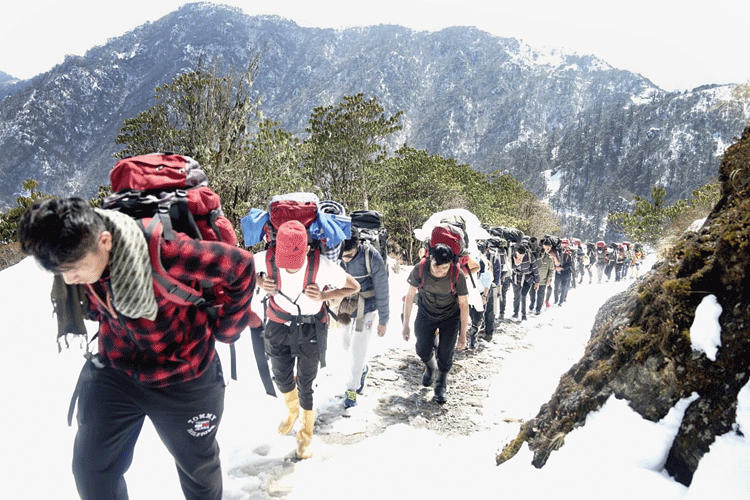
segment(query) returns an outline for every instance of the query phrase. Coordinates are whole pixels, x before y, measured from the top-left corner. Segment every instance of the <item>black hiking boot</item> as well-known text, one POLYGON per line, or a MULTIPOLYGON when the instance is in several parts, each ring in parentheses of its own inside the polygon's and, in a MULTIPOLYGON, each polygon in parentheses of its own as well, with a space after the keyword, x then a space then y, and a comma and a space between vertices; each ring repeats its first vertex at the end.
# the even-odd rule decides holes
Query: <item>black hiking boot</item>
POLYGON ((478 334, 477 330, 472 327, 470 330, 468 334, 469 348, 471 350, 475 350, 477 346, 477 340, 478 334))
POLYGON ((434 391, 434 400, 439 404, 444 404, 447 400, 446 396, 447 384, 447 380, 448 372, 440 371, 437 379, 434 391))
POLYGON ((423 373, 422 384, 423 386, 428 387, 432 385, 435 372, 437 371, 437 362, 434 356, 425 364, 425 368, 423 373))

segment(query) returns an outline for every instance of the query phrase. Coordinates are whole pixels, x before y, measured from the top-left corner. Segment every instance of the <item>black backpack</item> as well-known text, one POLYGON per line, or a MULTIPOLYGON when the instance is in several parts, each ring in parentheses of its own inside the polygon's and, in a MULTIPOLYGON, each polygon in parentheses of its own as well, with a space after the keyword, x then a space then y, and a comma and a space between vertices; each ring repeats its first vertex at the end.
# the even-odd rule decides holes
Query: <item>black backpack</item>
POLYGON ((558 237, 554 235, 545 235, 544 239, 550 238, 549 239, 552 243, 552 248, 558 256, 560 259, 562 256, 563 248, 562 246, 561 239, 558 237))
POLYGON ((495 226, 490 228, 489 232, 493 236, 504 239, 509 243, 520 243, 524 237, 524 233, 520 230, 515 228, 511 228, 500 226, 495 226))
POLYGON ((388 231, 383 225, 382 220, 382 216, 379 212, 372 210, 358 210, 350 213, 351 223, 351 227, 359 230, 360 238, 363 242, 369 243, 374 249, 378 251, 384 261, 387 261, 387 249, 388 231))

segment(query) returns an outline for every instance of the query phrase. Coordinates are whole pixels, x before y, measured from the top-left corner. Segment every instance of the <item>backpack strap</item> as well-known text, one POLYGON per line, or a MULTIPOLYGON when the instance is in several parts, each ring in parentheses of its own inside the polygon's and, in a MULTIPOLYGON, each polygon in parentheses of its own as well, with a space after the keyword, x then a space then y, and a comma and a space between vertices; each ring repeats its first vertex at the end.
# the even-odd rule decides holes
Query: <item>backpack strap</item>
MULTIPOLYGON (((321 252, 319 248, 315 248, 310 250, 307 255, 307 268, 305 272, 305 278, 303 282, 303 291, 309 285, 316 281, 318 272, 320 265, 321 252)), ((268 277, 276 282, 277 289, 280 294, 280 274, 278 268, 275 263, 275 247, 269 247, 266 253, 266 266, 268 277)), ((273 296, 270 296, 266 310, 267 316, 274 321, 284 323, 290 321, 287 317, 289 313, 285 312, 282 308, 278 306, 274 300, 273 296)), ((325 323, 328 316, 326 307, 322 307, 325 312, 321 322, 325 323)), ((287 297, 293 303, 295 302, 287 297)))
POLYGON ((164 267, 161 258, 161 240, 163 233, 163 226, 160 219, 155 217, 151 219, 142 219, 137 221, 147 239, 148 243, 149 252, 154 273, 153 277, 157 285, 165 292, 168 299, 173 302, 182 305, 193 305, 200 308, 206 307, 207 303, 203 296, 203 289, 196 289, 172 277, 164 267))
POLYGON ((251 327, 250 329, 254 355, 256 360, 256 364, 258 368, 260 377, 264 387, 266 394, 273 397, 277 397, 268 364, 268 358, 265 350, 264 337, 264 325, 256 328, 251 327))
POLYGON ((419 287, 417 287, 421 289, 424 288, 425 278, 425 270, 428 260, 428 256, 424 256, 420 261, 418 272, 419 283, 419 287))
POLYGON ((374 247, 367 242, 363 242, 361 247, 364 252, 365 258, 365 262, 366 274, 361 276, 352 276, 357 280, 373 276, 372 275, 372 252, 374 251, 374 247))
MULTIPOLYGON (((476 282, 474 281, 473 274, 470 270, 468 264, 468 259, 467 259, 462 263, 460 263, 460 269, 462 273, 470 279, 472 286, 472 288, 477 288, 476 282)), ((455 266, 455 267, 459 267, 459 266, 455 266)), ((455 290, 453 290, 454 292, 455 294, 455 290)))
MULTIPOLYGON (((218 318, 218 306, 211 306, 204 296, 205 291, 212 289, 213 284, 208 282, 199 283, 200 289, 195 288, 176 279, 170 275, 164 267, 161 258, 161 240, 164 228, 161 217, 155 217, 151 219, 140 219, 136 221, 147 238, 151 264, 154 271, 153 278, 156 286, 161 288, 169 300, 179 305, 194 306, 206 312, 207 316, 214 320, 218 318)), ((230 351, 230 372, 232 380, 237 380, 236 348, 234 342, 229 345, 230 351)))
MULTIPOLYGON (((303 288, 305 288, 310 284, 314 283, 316 279, 320 263, 320 248, 311 248, 307 255, 307 260, 308 264, 305 277, 303 284, 303 288)), ((279 291, 281 286, 280 279, 280 274, 276 264, 275 251, 275 245, 272 245, 267 249, 265 257, 266 263, 266 270, 270 279, 276 282, 277 288, 279 291)))
POLYGON ((316 281, 317 276, 320 264, 320 259, 321 255, 320 248, 311 249, 308 253, 308 267, 305 281, 303 285, 305 288, 316 281))

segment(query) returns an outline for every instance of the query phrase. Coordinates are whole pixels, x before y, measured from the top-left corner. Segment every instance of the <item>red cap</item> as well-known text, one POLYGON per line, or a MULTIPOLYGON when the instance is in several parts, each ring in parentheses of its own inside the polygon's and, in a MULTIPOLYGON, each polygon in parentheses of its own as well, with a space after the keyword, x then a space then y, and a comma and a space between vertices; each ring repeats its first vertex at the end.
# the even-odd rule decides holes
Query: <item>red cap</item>
POLYGON ((291 220, 284 223, 279 227, 276 238, 275 253, 276 266, 279 268, 290 269, 300 269, 304 264, 307 252, 308 238, 307 231, 303 224, 296 220, 291 220))

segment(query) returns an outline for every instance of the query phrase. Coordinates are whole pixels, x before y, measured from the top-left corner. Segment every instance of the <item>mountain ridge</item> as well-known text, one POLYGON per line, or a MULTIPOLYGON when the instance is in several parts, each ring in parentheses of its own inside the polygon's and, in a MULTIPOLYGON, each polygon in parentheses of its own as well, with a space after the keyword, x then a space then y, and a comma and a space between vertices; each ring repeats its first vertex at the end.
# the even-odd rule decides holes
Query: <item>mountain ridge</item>
POLYGON ((613 67, 594 56, 539 51, 515 39, 498 37, 475 28, 453 27, 434 32, 419 32, 391 24, 343 29, 305 28, 277 16, 248 16, 237 8, 200 3, 190 4, 87 51, 84 56, 71 56, 48 72, 4 88, 5 97, 0 105, 0 204, 11 205, 24 179, 34 177, 44 192, 92 195, 106 180, 118 148, 113 141, 123 121, 150 106, 154 88, 193 66, 199 57, 221 57, 226 63, 242 69, 259 49, 263 54, 254 88, 263 98, 262 113, 301 137, 313 107, 338 103, 343 96, 360 93, 376 97, 389 115, 403 110, 403 129, 391 139, 390 150, 403 144, 454 159, 485 172, 500 170, 516 177, 531 191, 546 199, 562 218, 566 231, 590 238, 605 237, 605 214, 627 207, 634 194, 648 197, 653 184, 664 182, 671 202, 716 177, 720 155, 750 119, 748 101, 731 95, 736 86, 703 86, 689 92, 664 92, 643 76, 613 67), (545 180, 554 173, 560 181, 560 189, 553 193, 545 180))

